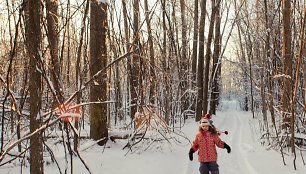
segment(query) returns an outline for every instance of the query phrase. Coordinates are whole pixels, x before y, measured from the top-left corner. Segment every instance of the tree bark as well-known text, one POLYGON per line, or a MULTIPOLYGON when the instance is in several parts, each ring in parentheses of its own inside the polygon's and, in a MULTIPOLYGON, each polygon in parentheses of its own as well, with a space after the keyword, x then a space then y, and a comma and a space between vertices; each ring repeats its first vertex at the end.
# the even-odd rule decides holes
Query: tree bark
MULTIPOLYGON (((190 88, 193 89, 196 87, 196 77, 197 65, 198 59, 197 61, 198 55, 198 42, 199 28, 199 24, 198 3, 199 5, 198 0, 195 0, 194 5, 194 21, 193 38, 192 54, 191 59, 191 79, 190 88)), ((191 108, 192 110, 196 110, 196 98, 192 98, 191 108)))
POLYGON ((170 83, 170 79, 169 74, 170 70, 169 65, 169 61, 170 51, 168 55, 167 54, 167 29, 166 20, 167 16, 166 7, 166 2, 165 0, 161 0, 162 14, 162 21, 163 35, 162 40, 163 38, 162 45, 162 65, 164 72, 163 78, 164 82, 164 101, 165 115, 165 119, 168 124, 169 124, 170 118, 170 87, 171 89, 170 83))
POLYGON ((220 30, 221 24, 221 17, 220 12, 221 0, 220 1, 220 3, 216 5, 216 19, 215 32, 214 45, 213 62, 213 66, 211 74, 211 79, 212 83, 211 88, 211 93, 210 112, 212 114, 216 114, 216 110, 219 98, 220 92, 220 76, 219 71, 221 68, 221 62, 219 62, 220 53, 221 49, 221 34, 220 30))
POLYGON ((150 63, 149 67, 150 71, 150 86, 149 99, 151 104, 153 104, 155 103, 156 89, 156 83, 155 66, 155 58, 154 47, 153 43, 150 19, 150 15, 149 17, 150 12, 148 9, 148 1, 146 0, 144 0, 145 8, 145 16, 147 25, 148 35, 148 40, 150 55, 150 63))
POLYGON ((282 39, 283 45, 282 55, 283 59, 283 72, 285 76, 283 78, 283 86, 282 105, 284 113, 283 120, 284 118, 283 122, 286 126, 286 124, 290 125, 290 119, 288 114, 289 114, 291 109, 290 108, 291 104, 290 104, 292 97, 292 81, 291 83, 292 75, 292 63, 291 42, 291 12, 291 1, 286 0, 282 0, 282 12, 283 18, 282 33, 283 41, 282 39))
POLYGON ((54 106, 56 107, 64 101, 64 98, 62 88, 60 82, 61 81, 60 74, 60 67, 58 51, 58 39, 59 41, 58 32, 58 1, 56 0, 46 0, 47 21, 48 35, 48 40, 49 42, 52 67, 51 71, 53 86, 54 84, 55 92, 56 96, 54 96, 54 106))
POLYGON ((199 38, 199 49, 198 58, 197 79, 198 95, 196 111, 196 121, 198 121, 201 119, 203 112, 203 77, 204 59, 204 33, 205 27, 206 9, 206 0, 202 0, 201 3, 201 15, 200 19, 199 38))
POLYGON ((212 0, 212 10, 210 22, 208 35, 206 52, 205 59, 204 78, 203 101, 203 113, 207 113, 208 107, 209 98, 208 93, 208 89, 209 85, 208 84, 210 79, 209 78, 209 69, 211 58, 211 45, 213 37, 213 31, 215 20, 216 8, 216 4, 219 3, 220 0, 216 3, 215 0, 212 0))
MULTIPOLYGON (((129 52, 130 50, 130 32, 128 22, 129 17, 127 12, 126 1, 127 0, 122 0, 122 9, 123 13, 124 27, 124 32, 125 44, 126 52, 129 52)), ((131 79, 131 56, 128 56, 127 59, 127 79, 126 92, 127 90, 129 94, 131 91, 131 83, 130 85, 131 79)), ((131 101, 130 95, 126 95, 126 101, 132 102, 131 101)))
POLYGON ((180 0, 181 14, 182 26, 182 34, 181 32, 182 40, 181 53, 180 62, 181 66, 180 64, 181 70, 180 69, 181 86, 180 84, 181 90, 181 96, 182 94, 181 101, 182 112, 183 111, 188 109, 188 96, 186 92, 188 87, 187 79, 188 77, 188 67, 189 59, 187 56, 187 26, 185 16, 186 16, 185 12, 186 6, 185 0, 180 0))
POLYGON ((196 73, 197 61, 198 41, 198 35, 199 31, 198 24, 198 0, 195 0, 194 5, 194 21, 193 38, 193 42, 192 59, 192 83, 193 85, 196 81, 196 73))
POLYGON ((132 48, 135 53, 134 53, 132 57, 131 68, 131 73, 130 77, 131 77, 130 81, 131 89, 131 120, 133 120, 139 104, 139 99, 137 99, 141 96, 139 92, 141 90, 140 87, 141 82, 140 81, 141 77, 140 76, 140 53, 139 48, 140 50, 139 39, 139 0, 134 0, 133 3, 133 27, 134 31, 133 36, 133 46, 132 48))
MULTIPOLYGON (((37 130, 42 124, 41 112, 42 84, 42 79, 39 70, 42 66, 40 59, 41 41, 42 41, 41 34, 41 5, 40 1, 34 0, 28 0, 26 8, 25 34, 26 38, 26 45, 28 54, 30 61, 30 66, 29 70, 30 78, 29 82, 30 102, 30 131, 31 133, 37 130)), ((44 174, 43 151, 43 140, 42 133, 40 132, 30 137, 30 174, 44 174)))
MULTIPOLYGON (((106 35, 108 26, 107 19, 107 3, 98 2, 97 0, 92 0, 90 6, 91 7, 90 14, 90 77, 94 76, 98 71, 106 67, 107 63, 107 58, 106 35)), ((90 107, 90 137, 94 139, 94 140, 98 140, 106 137, 106 139, 98 143, 99 145, 103 145, 106 143, 108 135, 107 120, 107 104, 91 104, 90 107)), ((96 102, 98 101, 103 102, 107 100, 107 72, 103 72, 90 86, 90 102, 96 102)))

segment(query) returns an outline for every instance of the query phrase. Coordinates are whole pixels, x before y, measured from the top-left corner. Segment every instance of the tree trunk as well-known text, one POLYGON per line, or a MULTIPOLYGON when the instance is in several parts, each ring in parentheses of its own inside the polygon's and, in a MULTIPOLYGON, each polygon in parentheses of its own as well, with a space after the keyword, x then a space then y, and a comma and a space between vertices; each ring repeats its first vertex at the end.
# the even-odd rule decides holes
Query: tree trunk
MULTIPOLYGON (((168 125, 169 123, 170 119, 169 115, 170 117, 170 81, 169 72, 170 70, 169 65, 169 61, 167 53, 167 31, 166 20, 167 16, 166 7, 166 2, 165 0, 161 0, 162 12, 162 18, 163 32, 162 51, 162 65, 164 72, 163 78, 164 82, 164 105, 163 103, 165 110, 165 120, 168 125)), ((170 53, 169 54, 170 56, 170 53)))
POLYGON ((282 34, 283 38, 282 43, 283 41, 283 48, 282 52, 283 62, 283 72, 285 76, 283 79, 283 86, 282 105, 284 113, 283 122, 285 124, 290 124, 289 119, 290 108, 291 104, 290 104, 292 97, 291 99, 292 93, 292 84, 291 80, 292 74, 292 63, 291 42, 291 1, 283 0, 282 7, 283 23, 282 27, 283 31, 282 34))
MULTIPOLYGON (((41 5, 40 1, 34 0, 28 0, 26 8, 25 34, 26 38, 26 44, 29 60, 30 58, 30 66, 29 70, 30 78, 29 82, 30 102, 30 132, 34 132, 41 126, 42 122, 40 113, 41 113, 42 84, 41 75, 39 71, 42 67, 40 60, 41 59, 39 51, 41 50, 41 5)), ((44 174, 43 151, 43 140, 42 133, 40 132, 30 137, 30 174, 44 174)))
MULTIPOLYGON (((127 11, 126 4, 126 0, 122 0, 122 8, 123 12, 124 28, 125 39, 126 45, 125 43, 126 51, 127 52, 131 51, 130 48, 130 32, 128 24, 128 21, 129 17, 127 11)), ((130 85, 131 79, 131 59, 129 55, 127 58, 127 81, 126 90, 128 91, 128 95, 126 95, 126 101, 132 102, 131 101, 130 95, 131 89, 131 83, 130 85)), ((126 112, 125 115, 127 115, 126 112)))
POLYGON ((209 74, 209 69, 211 58, 211 45, 213 37, 213 31, 215 20, 216 8, 216 4, 218 4, 220 0, 216 3, 215 4, 215 0, 212 0, 212 7, 211 20, 210 22, 208 35, 206 52, 205 59, 205 69, 204 78, 203 101, 203 113, 207 113, 209 99, 208 92, 209 74))
POLYGON ((198 0, 195 0, 194 5, 194 21, 193 38, 193 42, 192 59, 192 84, 194 84, 196 80, 196 73, 197 61, 198 41, 198 35, 199 31, 198 26, 198 0))
POLYGON ((147 26, 148 34, 148 40, 150 55, 150 67, 149 65, 150 73, 150 88, 149 97, 150 103, 154 105, 155 101, 156 91, 156 82, 155 67, 155 57, 153 43, 151 27, 150 20, 150 15, 149 17, 150 12, 148 9, 148 1, 146 0, 144 0, 145 8, 145 14, 147 26))
MULTIPOLYGON (((193 89, 196 87, 196 77, 197 62, 198 55, 197 57, 198 49, 198 36, 199 30, 198 21, 199 17, 198 12, 198 0, 195 0, 194 5, 194 21, 193 38, 193 46, 191 60, 191 79, 190 88, 193 89)), ((191 98, 191 109, 194 110, 196 109, 196 102, 195 98, 191 98)))
POLYGON ((199 38, 199 51, 198 58, 197 79, 198 95, 196 113, 196 121, 198 121, 201 119, 203 112, 202 113, 203 107, 203 77, 204 59, 204 33, 205 27, 206 9, 206 0, 202 0, 201 3, 201 15, 200 19, 199 38))
POLYGON ((131 89, 131 120, 133 120, 139 104, 139 100, 138 98, 142 95, 139 93, 141 89, 140 88, 141 84, 140 79, 141 81, 140 72, 140 57, 139 30, 139 0, 134 0, 133 3, 133 27, 134 31, 133 38, 133 46, 132 48, 135 53, 134 53, 132 57, 131 68, 131 77, 130 81, 131 89))
POLYGON ((220 1, 220 2, 216 7, 216 17, 215 34, 214 45, 213 62, 213 66, 211 74, 211 79, 212 83, 211 88, 211 93, 210 112, 212 114, 216 114, 216 107, 217 107, 220 90, 219 91, 220 82, 220 78, 219 69, 221 69, 221 62, 219 62, 220 53, 221 49, 221 35, 220 31, 221 23, 220 8, 221 4, 221 0, 220 1))
POLYGON ((51 63, 52 63, 51 70, 52 80, 54 87, 56 96, 54 96, 54 107, 56 107, 64 101, 64 98, 62 88, 60 82, 61 82, 60 73, 60 65, 58 51, 58 1, 56 0, 47 0, 46 3, 47 18, 48 38, 49 43, 50 47, 51 63))
MULTIPOLYGON (((92 0, 90 6, 90 42, 90 77, 94 76, 98 71, 106 67, 107 61, 107 57, 106 36, 108 24, 107 23, 107 4, 102 2, 98 2, 97 0, 92 0)), ((107 120, 107 104, 91 104, 90 107, 90 137, 95 140, 99 140, 105 137, 105 140, 99 142, 98 145, 103 145, 106 143, 108 135, 107 120)), ((107 72, 103 72, 103 74, 94 82, 90 86, 90 102, 103 102, 107 100, 107 72)))
POLYGON ((181 103, 182 111, 189 109, 188 108, 188 94, 186 93, 188 86, 187 80, 188 76, 188 66, 189 58, 187 58, 187 26, 185 16, 186 16, 185 11, 186 5, 185 0, 180 0, 181 14, 182 26, 182 35, 181 33, 182 39, 181 55, 180 64, 181 64, 180 67, 181 67, 180 71, 181 85, 180 84, 181 90, 181 96, 182 94, 181 100, 180 98, 182 105, 181 103))

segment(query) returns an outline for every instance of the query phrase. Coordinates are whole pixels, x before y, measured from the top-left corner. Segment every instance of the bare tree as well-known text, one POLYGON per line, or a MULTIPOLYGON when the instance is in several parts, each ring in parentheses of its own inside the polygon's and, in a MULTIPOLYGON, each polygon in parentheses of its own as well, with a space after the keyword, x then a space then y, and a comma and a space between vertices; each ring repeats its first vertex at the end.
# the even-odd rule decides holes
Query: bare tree
POLYGON ((201 3, 201 14, 200 19, 199 38, 199 48, 198 59, 197 78, 198 96, 197 100, 196 117, 196 121, 198 121, 200 120, 203 113, 203 102, 204 98, 203 93, 203 80, 204 70, 203 72, 204 64, 204 33, 205 27, 206 9, 206 0, 202 0, 201 3))
POLYGON ((209 28, 208 35, 206 52, 205 59, 204 77, 203 100, 203 113, 207 113, 208 107, 208 101, 209 99, 208 94, 209 80, 209 73, 211 57, 211 47, 213 36, 214 26, 215 20, 216 8, 220 2, 220 0, 217 0, 217 4, 215 0, 212 0, 212 10, 211 15, 209 28))
MULTIPOLYGON (((124 27, 124 39, 126 52, 129 52, 131 50, 130 37, 130 31, 128 23, 129 18, 126 5, 126 0, 122 0, 122 9, 123 13, 124 27)), ((126 91, 131 92, 131 56, 128 56, 126 63, 127 68, 127 80, 126 91)), ((126 95, 126 101, 131 101, 131 97, 130 95, 126 95)), ((128 109, 131 110, 131 108, 128 109)))
MULTIPOLYGON (((97 0, 92 0, 90 6, 90 42, 90 73, 91 77, 95 75, 98 71, 106 67, 107 61, 107 55, 106 36, 108 24, 107 21, 107 4, 102 2, 98 2, 97 0)), ((90 105, 90 137, 95 140, 99 140, 104 139, 101 141, 99 141, 99 145, 102 145, 106 143, 108 135, 107 120, 107 105, 104 103, 90 105)), ((102 71, 102 75, 93 82, 90 86, 90 101, 97 102, 102 102, 107 100, 107 73, 102 71)))
POLYGON ((181 24, 182 30, 181 34, 182 38, 181 54, 180 63, 181 61, 180 70, 181 84, 180 86, 182 94, 181 100, 181 106, 183 111, 187 109, 188 109, 187 91, 188 86, 187 79, 189 58, 187 56, 187 32, 186 13, 186 5, 185 0, 180 0, 181 15, 182 25, 181 24))
POLYGON ((131 119, 133 120, 139 104, 140 102, 139 97, 143 96, 142 95, 141 83, 142 85, 140 73, 141 69, 140 50, 139 29, 139 0, 133 0, 133 41, 132 50, 135 52, 132 57, 131 65, 130 86, 131 84, 130 90, 131 88, 131 119))
POLYGON ((292 38, 291 33, 292 32, 291 27, 287 27, 292 25, 291 24, 291 1, 287 1, 283 0, 282 3, 282 10, 283 20, 282 31, 283 41, 282 39, 283 45, 282 53, 283 63, 283 74, 284 72, 283 83, 282 107, 283 111, 283 129, 290 128, 291 136, 291 142, 290 142, 292 153, 295 154, 295 145, 294 140, 295 142, 294 133, 295 129, 293 128, 295 127, 294 120, 294 114, 291 114, 291 110, 292 105, 290 104, 292 101, 292 76, 292 53, 291 46, 292 48, 291 42, 292 38))
POLYGON ((155 103, 156 89, 156 83, 155 66, 155 57, 153 41, 152 34, 152 30, 150 20, 151 22, 150 16, 150 12, 148 8, 148 1, 146 0, 144 0, 145 8, 145 17, 147 25, 148 35, 148 40, 150 55, 150 62, 149 66, 150 72, 150 80, 149 78, 150 86, 150 90, 149 94, 150 94, 149 98, 151 103, 153 104, 155 103))
POLYGON ((63 102, 64 98, 62 88, 60 82, 61 78, 60 77, 60 65, 58 51, 58 1, 56 0, 47 0, 46 3, 47 18, 48 38, 49 43, 50 47, 50 51, 52 66, 51 72, 52 76, 52 79, 54 86, 56 94, 54 101, 56 105, 63 102))
MULTIPOLYGON (((42 68, 41 53, 40 55, 42 37, 41 36, 41 6, 40 1, 32 0, 28 0, 26 8, 26 20, 25 24, 26 44, 28 54, 30 61, 30 68, 29 72, 30 76, 29 86, 30 98, 30 131, 33 132, 37 130, 41 126, 42 122, 41 114, 42 84, 42 80, 40 71, 38 70, 42 68)), ((43 140, 42 133, 37 133, 30 138, 30 174, 44 174, 43 151, 43 140)))
POLYGON ((288 126, 290 123, 290 114, 289 116, 290 110, 290 106, 292 91, 292 84, 291 80, 292 74, 292 63, 291 42, 291 27, 287 27, 292 25, 291 24, 291 3, 292 2, 283 0, 282 7, 283 23, 282 27, 283 45, 282 55, 284 64, 283 69, 284 75, 285 75, 283 79, 283 90, 282 105, 284 113, 284 124, 288 123, 288 126))
POLYGON ((163 55, 162 58, 162 65, 164 73, 163 78, 164 82, 163 86, 164 85, 165 90, 164 94, 165 98, 164 100, 165 116, 166 123, 168 123, 169 125, 170 117, 170 88, 171 88, 170 84, 170 80, 169 73, 170 73, 169 60, 170 53, 167 52, 167 37, 168 29, 166 23, 166 19, 169 18, 166 9, 166 0, 161 0, 162 16, 162 26, 163 32, 161 54, 163 55))
POLYGON ((221 66, 221 62, 219 62, 219 58, 221 50, 221 35, 220 31, 221 23, 221 16, 220 12, 221 0, 220 1, 220 3, 216 4, 216 17, 215 32, 214 45, 213 60, 213 64, 211 74, 211 90, 210 99, 211 97, 210 104, 210 108, 209 110, 211 114, 216 114, 216 107, 217 109, 220 94, 221 66))
POLYGON ((196 69, 197 65, 198 43, 198 35, 199 31, 198 22, 198 0, 195 0, 194 3, 194 23, 193 36, 193 40, 192 57, 192 80, 194 84, 196 80, 196 69))
MULTIPOLYGON (((195 0, 194 3, 194 20, 193 37, 192 53, 191 58, 191 87, 192 89, 196 87, 196 76, 198 57, 198 44, 199 26, 199 14, 198 10, 199 4, 198 0, 195 0)), ((196 108, 196 101, 192 101, 195 99, 192 99, 191 102, 192 102, 191 107, 192 110, 195 110, 196 108)))

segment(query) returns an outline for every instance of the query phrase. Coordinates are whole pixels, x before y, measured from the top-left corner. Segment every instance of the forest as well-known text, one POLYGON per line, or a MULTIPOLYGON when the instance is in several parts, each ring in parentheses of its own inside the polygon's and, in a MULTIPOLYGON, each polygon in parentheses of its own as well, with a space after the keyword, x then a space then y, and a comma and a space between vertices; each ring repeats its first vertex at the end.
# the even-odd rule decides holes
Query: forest
POLYGON ((144 141, 151 143, 162 141, 169 141, 168 134, 178 134, 187 119, 200 120, 203 114, 217 115, 221 99, 236 99, 244 111, 252 112, 253 118, 259 114, 263 145, 273 148, 281 153, 285 166, 284 153, 291 153, 296 156, 302 151, 306 151, 306 85, 305 76, 306 53, 305 46, 306 4, 304 0, 120 0, 1 0, 0 6, 0 168, 16 161, 18 166, 29 166, 31 174, 44 174, 44 159, 49 158, 56 163, 51 146, 55 142, 62 145, 68 162, 74 156, 79 157, 87 168, 86 163, 79 152, 80 141, 94 140, 96 145, 103 147, 109 141, 126 140, 125 151, 140 148, 139 144, 144 141), (148 132, 157 132, 158 136, 153 136, 148 132), (116 132, 123 129, 124 133, 116 132))

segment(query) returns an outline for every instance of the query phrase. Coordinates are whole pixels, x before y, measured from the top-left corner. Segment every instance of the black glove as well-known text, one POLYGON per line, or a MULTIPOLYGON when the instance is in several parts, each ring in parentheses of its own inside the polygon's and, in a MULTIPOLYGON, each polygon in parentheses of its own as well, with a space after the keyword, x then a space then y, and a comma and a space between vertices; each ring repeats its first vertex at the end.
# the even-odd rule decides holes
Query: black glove
POLYGON ((191 148, 190 147, 189 156, 190 161, 194 160, 193 159, 193 154, 195 151, 191 148))
POLYGON ((230 153, 231 151, 231 150, 230 146, 225 143, 224 144, 224 148, 228 149, 227 150, 227 153, 230 153))

